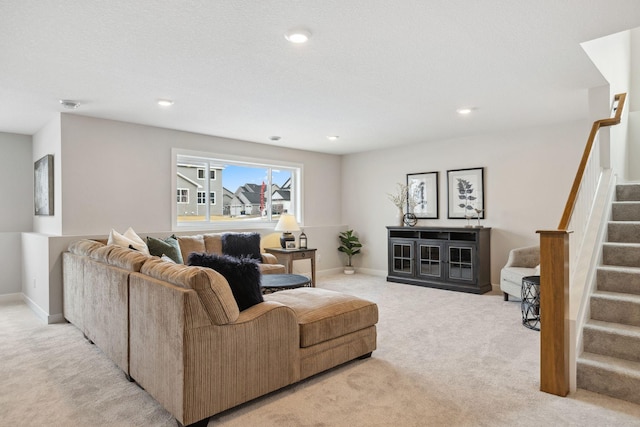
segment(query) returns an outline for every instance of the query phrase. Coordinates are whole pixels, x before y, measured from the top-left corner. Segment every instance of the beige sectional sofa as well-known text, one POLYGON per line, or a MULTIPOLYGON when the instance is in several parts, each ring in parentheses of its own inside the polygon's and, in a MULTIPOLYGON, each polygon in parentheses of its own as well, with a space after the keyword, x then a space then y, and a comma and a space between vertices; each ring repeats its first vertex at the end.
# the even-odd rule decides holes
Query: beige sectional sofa
POLYGON ((90 240, 81 240, 72 244, 63 255, 64 317, 76 326, 125 372, 128 378, 134 380, 160 403, 183 425, 199 422, 215 414, 353 359, 367 357, 376 347, 376 327, 378 312, 376 304, 353 296, 317 288, 301 288, 265 295, 265 301, 240 312, 225 277, 212 269, 171 263, 133 250, 90 240))

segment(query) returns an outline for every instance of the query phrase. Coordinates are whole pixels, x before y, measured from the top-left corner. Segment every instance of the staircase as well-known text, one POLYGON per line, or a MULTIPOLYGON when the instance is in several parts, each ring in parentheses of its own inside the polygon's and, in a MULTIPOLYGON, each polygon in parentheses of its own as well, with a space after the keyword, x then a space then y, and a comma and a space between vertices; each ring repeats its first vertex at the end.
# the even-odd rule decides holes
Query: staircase
POLYGON ((640 184, 628 184, 616 186, 616 200, 612 205, 611 220, 608 225, 608 237, 602 248, 603 265, 597 268, 597 287, 591 296, 590 305, 591 318, 583 327, 583 343, 584 351, 577 361, 577 387, 640 404, 640 184))

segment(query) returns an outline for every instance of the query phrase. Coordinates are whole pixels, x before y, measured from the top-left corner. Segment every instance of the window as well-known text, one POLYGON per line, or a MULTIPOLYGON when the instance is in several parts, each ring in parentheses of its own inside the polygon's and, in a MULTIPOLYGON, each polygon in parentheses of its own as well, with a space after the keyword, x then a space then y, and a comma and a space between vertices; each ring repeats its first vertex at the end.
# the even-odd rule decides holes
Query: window
POLYGON ((267 223, 277 221, 281 213, 288 212, 296 214, 300 222, 301 193, 300 195, 302 166, 293 164, 237 159, 231 160, 216 156, 184 154, 174 150, 176 178, 175 184, 178 191, 175 220, 175 226, 195 225, 200 226, 224 224, 226 228, 235 223, 240 229, 245 225, 254 228, 267 223), (189 202, 188 189, 193 190, 197 195, 196 200, 189 202), (202 179, 208 175, 210 180, 202 179))
MULTIPOLYGON (((206 177, 205 169, 203 168, 198 168, 197 171, 197 178, 200 180, 204 180, 205 175, 206 177)), ((213 169, 209 171, 209 175, 211 180, 215 180, 216 178, 216 170, 213 169)))
POLYGON ((198 191, 197 196, 197 203, 200 205, 202 205, 206 203, 206 192, 198 191))
POLYGON ((189 202, 189 190, 184 188, 178 188, 177 191, 177 203, 180 204, 188 204, 189 202))

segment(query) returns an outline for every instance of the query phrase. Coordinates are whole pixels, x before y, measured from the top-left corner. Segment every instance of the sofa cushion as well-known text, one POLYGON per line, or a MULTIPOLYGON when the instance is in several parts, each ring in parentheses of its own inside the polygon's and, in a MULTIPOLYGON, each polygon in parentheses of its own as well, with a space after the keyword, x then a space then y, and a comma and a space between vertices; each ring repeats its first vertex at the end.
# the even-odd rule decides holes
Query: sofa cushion
POLYGON ((194 235, 190 236, 178 236, 177 238, 180 248, 183 261, 187 260, 190 253, 194 252, 201 253, 206 252, 205 242, 202 235, 194 235))
POLYGON ((170 236, 163 240, 148 236, 147 239, 147 244, 149 251, 151 255, 156 256, 162 257, 163 254, 167 256, 177 263, 183 264, 183 260, 180 248, 178 241, 174 236, 170 236))
POLYGON ((378 309, 375 303, 350 295, 317 288, 298 288, 265 295, 264 300, 278 302, 293 309, 296 314, 300 330, 300 346, 304 348, 360 330, 376 324, 378 320, 378 309))
POLYGON ((191 253, 188 259, 188 265, 196 265, 211 268, 224 276, 230 287, 237 304, 240 311, 244 310, 263 301, 263 297, 261 292, 260 281, 261 274, 256 260, 245 257, 236 257, 228 255, 224 255, 200 253, 191 253))
POLYGON ((212 254, 223 254, 222 247, 222 235, 225 233, 208 233, 203 235, 205 246, 205 250, 204 252, 212 254))
POLYGON ((76 255, 88 256, 97 249, 105 246, 104 244, 97 241, 86 239, 82 239, 69 244, 68 251, 76 255))
POLYGON ((107 243, 109 245, 115 245, 127 248, 131 246, 135 249, 149 256, 149 250, 145 242, 135 232, 130 226, 124 234, 120 234, 114 229, 112 229, 109 235, 107 243))
POLYGON ((228 255, 240 258, 245 257, 251 258, 261 262, 262 260, 260 249, 260 233, 224 233, 222 236, 222 253, 228 255))
POLYGON ((239 309, 226 279, 220 274, 212 269, 181 264, 175 264, 163 261, 159 258, 155 257, 146 261, 139 272, 158 280, 164 281, 183 288, 195 290, 212 322, 217 325, 224 325, 236 321, 239 315, 239 309))
MULTIPOLYGON (((106 252, 106 258, 101 258, 100 260, 110 265, 116 266, 125 270, 138 272, 144 263, 149 259, 149 255, 130 249, 112 245, 110 251, 106 252)), ((96 252, 100 252, 99 248, 96 252)))

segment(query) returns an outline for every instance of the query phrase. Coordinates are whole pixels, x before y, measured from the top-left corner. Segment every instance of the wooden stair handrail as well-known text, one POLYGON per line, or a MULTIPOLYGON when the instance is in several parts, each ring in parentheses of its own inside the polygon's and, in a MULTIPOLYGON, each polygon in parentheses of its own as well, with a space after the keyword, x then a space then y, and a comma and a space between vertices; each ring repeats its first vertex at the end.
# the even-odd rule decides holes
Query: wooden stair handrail
POLYGON ((566 231, 574 209, 579 189, 595 138, 600 128, 620 124, 622 113, 626 98, 626 93, 615 94, 614 103, 615 116, 609 118, 598 120, 594 122, 580 163, 559 225, 557 229, 566 231))
POLYGON ((570 386, 570 330, 569 307, 569 234, 567 230, 575 205, 578 193, 597 133, 602 127, 620 124, 626 93, 615 95, 614 104, 615 116, 594 122, 571 190, 558 229, 549 231, 539 230, 540 242, 540 391, 564 397, 568 394, 570 386))

